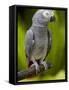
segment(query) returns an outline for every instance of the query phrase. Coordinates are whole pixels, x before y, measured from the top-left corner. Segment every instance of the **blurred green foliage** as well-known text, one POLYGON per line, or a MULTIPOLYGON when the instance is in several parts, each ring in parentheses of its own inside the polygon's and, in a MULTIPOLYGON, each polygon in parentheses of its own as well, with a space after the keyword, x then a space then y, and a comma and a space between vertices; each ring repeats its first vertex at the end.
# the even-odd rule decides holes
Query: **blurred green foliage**
MULTIPOLYGON (((43 80, 54 80, 61 79, 65 79, 65 11, 61 10, 54 10, 55 15, 56 17, 56 21, 55 23, 51 23, 49 24, 49 28, 52 33, 52 47, 50 52, 46 59, 48 63, 49 62, 53 64, 53 68, 52 68, 42 75, 34 76, 36 77, 31 78, 31 81, 36 80, 40 80, 38 81, 43 80)), ((29 29, 32 23, 32 17, 35 12, 37 9, 35 9, 23 8, 22 10, 22 8, 18 10, 18 71, 22 70, 26 70, 27 68, 27 64, 25 52, 24 42, 25 36, 26 31, 29 29)), ((30 81, 30 78, 29 80, 27 79, 23 80, 20 81, 30 81)))

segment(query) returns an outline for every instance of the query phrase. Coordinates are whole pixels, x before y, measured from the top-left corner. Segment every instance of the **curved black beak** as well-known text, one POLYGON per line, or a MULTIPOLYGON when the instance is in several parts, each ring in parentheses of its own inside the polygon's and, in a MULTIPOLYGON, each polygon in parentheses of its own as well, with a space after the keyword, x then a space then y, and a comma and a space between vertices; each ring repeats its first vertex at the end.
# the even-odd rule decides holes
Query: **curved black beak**
POLYGON ((51 16, 50 21, 51 22, 55 21, 53 22, 57 21, 56 20, 55 16, 51 16))

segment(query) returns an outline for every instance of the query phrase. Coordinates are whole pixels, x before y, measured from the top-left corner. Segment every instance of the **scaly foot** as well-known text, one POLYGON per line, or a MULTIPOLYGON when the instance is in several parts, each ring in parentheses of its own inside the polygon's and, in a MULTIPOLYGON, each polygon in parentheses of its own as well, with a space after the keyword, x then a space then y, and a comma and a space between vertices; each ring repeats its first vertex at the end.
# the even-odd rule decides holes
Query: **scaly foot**
POLYGON ((34 66, 35 66, 36 72, 36 76, 40 71, 39 66, 37 62, 35 61, 30 67, 30 68, 34 66))
POLYGON ((41 64, 44 66, 45 70, 45 72, 48 68, 48 66, 45 61, 41 60, 40 63, 41 64))

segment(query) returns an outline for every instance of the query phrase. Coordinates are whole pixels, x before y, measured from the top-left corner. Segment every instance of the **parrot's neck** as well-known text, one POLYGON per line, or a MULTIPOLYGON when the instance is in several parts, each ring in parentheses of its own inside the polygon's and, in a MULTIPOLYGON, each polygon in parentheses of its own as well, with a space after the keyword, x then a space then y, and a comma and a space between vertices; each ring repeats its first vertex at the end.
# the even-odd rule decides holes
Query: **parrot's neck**
POLYGON ((35 26, 30 27, 32 28, 32 30, 40 32, 47 32, 48 28, 48 25, 46 26, 37 25, 35 26))
POLYGON ((46 28, 48 27, 48 23, 33 23, 32 26, 34 27, 38 27, 43 28, 41 27, 46 28))
POLYGON ((41 36, 46 36, 48 30, 48 26, 32 26, 31 29, 32 30, 35 32, 36 32, 40 35, 39 36, 43 37, 41 36))

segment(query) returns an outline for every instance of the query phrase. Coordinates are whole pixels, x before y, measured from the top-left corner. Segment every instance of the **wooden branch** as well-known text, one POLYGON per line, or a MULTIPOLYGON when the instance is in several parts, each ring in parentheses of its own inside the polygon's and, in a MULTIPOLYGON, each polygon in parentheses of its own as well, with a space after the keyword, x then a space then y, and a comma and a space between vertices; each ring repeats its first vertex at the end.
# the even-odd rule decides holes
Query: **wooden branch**
MULTIPOLYGON (((36 70, 34 65, 33 67, 28 69, 28 70, 18 72, 17 75, 17 77, 18 75, 17 80, 20 80, 31 77, 35 75, 36 75, 36 70)), ((44 67, 45 66, 41 65, 38 67, 40 68, 40 72, 38 74, 44 71, 45 71, 44 67)), ((52 65, 48 63, 47 66, 48 64, 48 69, 47 70, 51 68, 52 66, 52 65)))

